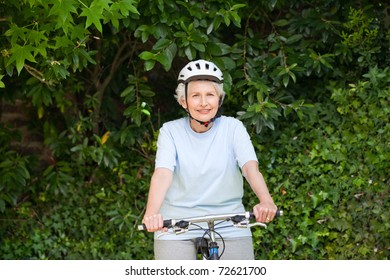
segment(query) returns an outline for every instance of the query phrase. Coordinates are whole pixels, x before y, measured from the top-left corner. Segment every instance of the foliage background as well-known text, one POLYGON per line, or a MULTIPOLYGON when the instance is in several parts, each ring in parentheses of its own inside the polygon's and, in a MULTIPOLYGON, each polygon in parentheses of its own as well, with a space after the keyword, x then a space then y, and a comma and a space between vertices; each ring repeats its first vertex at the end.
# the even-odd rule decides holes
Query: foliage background
MULTIPOLYGON (((390 7, 385 1, 341 1, 325 0, 307 1, 211 0, 207 1, 141 0, 2 0, 0 4, 0 92, 1 96, 0 157, 0 258, 5 259, 152 259, 152 236, 135 230, 142 217, 154 163, 155 143, 161 123, 183 115, 173 97, 177 73, 188 60, 200 58, 213 60, 224 72, 227 98, 224 104, 224 114, 240 118, 247 126, 260 159, 260 167, 275 201, 287 214, 264 230, 253 230, 257 259, 390 259, 389 175, 390 7), (8 121, 6 116, 16 112, 28 120, 23 123, 8 121), (31 141, 39 146, 31 150, 31 141)), ((247 186, 244 201, 249 209, 257 201, 247 186)))

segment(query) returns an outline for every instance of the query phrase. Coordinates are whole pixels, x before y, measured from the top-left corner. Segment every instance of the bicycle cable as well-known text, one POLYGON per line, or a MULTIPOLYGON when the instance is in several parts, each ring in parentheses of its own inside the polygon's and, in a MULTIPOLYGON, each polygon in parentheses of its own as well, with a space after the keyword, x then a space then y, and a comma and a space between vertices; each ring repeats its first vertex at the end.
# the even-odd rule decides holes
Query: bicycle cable
POLYGON ((218 255, 218 259, 220 259, 224 253, 225 251, 225 242, 221 234, 220 235, 217 231, 208 229, 204 229, 205 232, 204 233, 202 237, 203 238, 205 238, 206 234, 210 237, 211 240, 211 232, 213 232, 218 235, 221 240, 222 244, 222 250, 221 254, 218 255))
MULTIPOLYGON (((206 229, 199 225, 195 223, 190 224, 199 228, 189 229, 187 230, 190 231, 204 231, 204 233, 202 237, 200 238, 208 240, 205 238, 207 234, 210 240, 211 238, 211 232, 214 232, 220 239, 222 243, 222 250, 221 254, 218 255, 218 259, 221 258, 225 251, 225 247, 226 247, 224 239, 220 233, 219 233, 215 230, 206 229)), ((209 257, 202 252, 203 257, 207 258, 209 257)), ((226 228, 224 227, 220 227, 217 229, 226 228)), ((230 226, 226 226, 226 227, 230 227, 233 225, 228 225, 230 226)), ((218 224, 220 224, 219 222, 218 224)))

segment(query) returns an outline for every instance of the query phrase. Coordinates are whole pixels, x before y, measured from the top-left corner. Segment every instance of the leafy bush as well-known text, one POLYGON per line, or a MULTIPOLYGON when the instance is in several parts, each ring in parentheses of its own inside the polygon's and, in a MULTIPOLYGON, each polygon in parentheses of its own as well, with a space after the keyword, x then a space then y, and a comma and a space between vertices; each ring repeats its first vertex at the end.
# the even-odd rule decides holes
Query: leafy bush
MULTIPOLYGON (((286 212, 286 216, 272 224, 267 231, 254 231, 256 253, 259 258, 286 259, 389 259, 389 177, 389 124, 389 56, 388 6, 381 1, 343 1, 323 0, 312 3, 305 1, 242 1, 238 0, 184 1, 71 0, 61 1, 9 0, 2 3, 0 13, 6 15, 1 22, 0 88, 1 101, 18 99, 32 106, 31 123, 51 156, 50 162, 37 162, 38 154, 24 154, 13 147, 24 137, 4 125, 0 126, 0 228, 0 257, 6 259, 152 259, 152 235, 135 231, 135 225, 142 217, 153 167, 158 129, 163 122, 183 115, 172 95, 179 69, 190 59, 201 58, 212 59, 224 72, 227 97, 223 107, 225 114, 241 118, 250 131, 261 162, 261 167, 276 201, 286 212)), ((248 207, 257 202, 249 190, 244 196, 248 207)))
POLYGON ((16 133, 0 124, 0 152, 2 155, 2 159, 0 162, 0 213, 5 211, 6 205, 15 205, 18 198, 24 191, 30 178, 30 173, 28 168, 29 158, 28 156, 22 156, 15 151, 11 150, 10 143, 18 138, 16 133))
POLYGON ((389 179, 388 175, 390 158, 389 147, 390 126, 388 122, 390 114, 388 104, 390 97, 390 69, 372 68, 361 80, 345 88, 331 87, 332 99, 325 103, 318 103, 310 116, 296 124, 278 127, 279 133, 268 135, 269 139, 261 137, 260 156, 263 161, 263 169, 277 202, 287 214, 272 225, 268 231, 256 230, 255 235, 258 245, 257 252, 262 258, 289 259, 389 259, 390 218, 387 210, 390 206, 389 195, 389 179))
POLYGON ((140 220, 145 202, 145 194, 148 188, 148 174, 144 178, 144 173, 150 174, 150 164, 146 161, 136 163, 123 162, 111 171, 104 168, 98 172, 104 172, 98 176, 106 176, 103 181, 101 177, 98 182, 85 181, 79 176, 75 178, 69 175, 78 176, 71 168, 64 166, 61 162, 55 167, 51 166, 44 174, 43 180, 27 186, 28 190, 23 192, 23 197, 30 197, 22 201, 18 201, 13 208, 9 208, 2 214, 0 235, 3 243, 0 249, 0 255, 5 259, 146 259, 151 258, 152 246, 151 236, 137 231, 135 226, 140 220))

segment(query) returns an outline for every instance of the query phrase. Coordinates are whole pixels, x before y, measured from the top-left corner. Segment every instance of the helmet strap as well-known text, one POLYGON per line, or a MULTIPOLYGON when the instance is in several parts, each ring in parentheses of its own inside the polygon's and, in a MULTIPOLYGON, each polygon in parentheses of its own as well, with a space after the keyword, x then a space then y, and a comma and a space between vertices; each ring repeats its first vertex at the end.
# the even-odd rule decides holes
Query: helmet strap
POLYGON ((187 113, 188 113, 190 118, 196 121, 200 124, 206 127, 208 127, 210 123, 214 122, 217 118, 221 117, 221 112, 220 108, 219 108, 216 115, 211 119, 208 121, 204 122, 194 118, 190 115, 189 111, 187 109, 187 113))

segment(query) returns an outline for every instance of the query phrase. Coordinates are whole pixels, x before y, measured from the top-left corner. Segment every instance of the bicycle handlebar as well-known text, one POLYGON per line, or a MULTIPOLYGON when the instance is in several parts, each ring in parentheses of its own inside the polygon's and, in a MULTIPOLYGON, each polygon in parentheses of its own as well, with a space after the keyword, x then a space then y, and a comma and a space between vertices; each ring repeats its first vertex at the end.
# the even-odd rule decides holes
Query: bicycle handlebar
MULTIPOLYGON (((235 224, 239 223, 245 220, 255 220, 255 215, 251 212, 247 211, 247 212, 235 214, 228 214, 210 215, 195 217, 176 219, 168 219, 163 221, 163 228, 169 228, 178 227, 183 229, 187 227, 191 224, 203 222, 209 222, 222 221, 226 220, 227 221, 231 221, 235 224)), ((275 217, 283 216, 283 210, 277 210, 275 217)), ((138 230, 142 231, 143 230, 147 230, 146 226, 143 224, 138 226, 138 230)))

